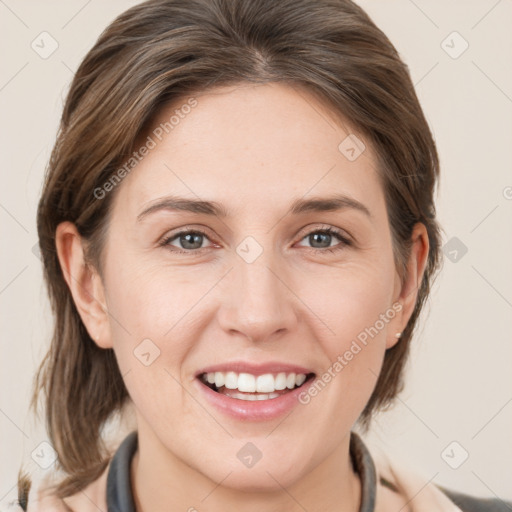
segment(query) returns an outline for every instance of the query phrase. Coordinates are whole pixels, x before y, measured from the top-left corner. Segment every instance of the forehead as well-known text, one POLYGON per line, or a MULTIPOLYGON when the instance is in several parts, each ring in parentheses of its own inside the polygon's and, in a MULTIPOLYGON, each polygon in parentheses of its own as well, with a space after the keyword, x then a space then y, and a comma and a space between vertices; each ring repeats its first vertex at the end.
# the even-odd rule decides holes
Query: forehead
POLYGON ((144 205, 167 194, 173 194, 198 199, 215 199, 237 212, 248 208, 267 209, 289 204, 290 200, 310 195, 319 195, 340 192, 355 198, 364 198, 377 208, 382 201, 382 193, 376 169, 376 160, 369 145, 362 146, 363 136, 333 114, 327 107, 303 90, 281 84, 243 85, 218 88, 203 94, 194 95, 193 100, 186 97, 162 109, 155 118, 149 131, 139 138, 136 149, 148 143, 152 147, 123 181, 120 193, 120 207, 136 216, 144 205))

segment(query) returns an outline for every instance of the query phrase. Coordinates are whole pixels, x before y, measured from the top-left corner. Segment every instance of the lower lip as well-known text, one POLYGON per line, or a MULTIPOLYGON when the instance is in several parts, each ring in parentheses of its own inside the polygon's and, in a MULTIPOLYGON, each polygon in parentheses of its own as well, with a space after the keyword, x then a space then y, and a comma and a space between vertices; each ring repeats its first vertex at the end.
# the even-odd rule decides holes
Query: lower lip
POLYGON ((300 403, 298 399, 299 395, 305 391, 315 379, 311 378, 298 388, 296 388, 276 398, 264 400, 250 401, 233 398, 213 390, 204 384, 198 379, 196 379, 197 383, 208 402, 210 403, 220 411, 238 420, 255 421, 265 421, 275 419, 287 413, 300 403))

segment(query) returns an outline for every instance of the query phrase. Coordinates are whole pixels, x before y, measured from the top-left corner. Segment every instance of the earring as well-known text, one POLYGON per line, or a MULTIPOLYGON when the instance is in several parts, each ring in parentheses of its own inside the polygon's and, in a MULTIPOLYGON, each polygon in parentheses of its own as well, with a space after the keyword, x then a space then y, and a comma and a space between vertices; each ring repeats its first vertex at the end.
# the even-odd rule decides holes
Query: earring
POLYGON ((403 333, 399 332, 395 334, 396 339, 397 338, 400 338, 402 334, 403 333))

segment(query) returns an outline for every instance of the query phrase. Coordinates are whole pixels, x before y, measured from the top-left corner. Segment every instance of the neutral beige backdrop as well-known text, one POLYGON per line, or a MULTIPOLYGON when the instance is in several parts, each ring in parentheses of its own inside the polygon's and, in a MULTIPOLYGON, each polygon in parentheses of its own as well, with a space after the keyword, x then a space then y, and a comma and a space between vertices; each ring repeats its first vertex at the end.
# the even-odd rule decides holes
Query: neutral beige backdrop
MULTIPOLYGON (((409 67, 440 152, 442 172, 438 209, 447 245, 443 272, 436 283, 427 316, 415 340, 405 389, 394 408, 377 418, 368 442, 402 458, 433 482, 474 494, 512 499, 512 263, 512 0, 363 0, 359 2, 390 38, 409 67)), ((0 226, 3 251, 0 272, 0 301, 2 320, 0 387, 0 506, 15 497, 16 474, 23 459, 29 468, 36 468, 37 454, 46 451, 44 429, 32 420, 27 411, 32 375, 47 346, 52 321, 43 285, 40 262, 34 249, 37 239, 35 215, 44 169, 52 147, 63 101, 74 71, 99 34, 116 15, 137 2, 132 1, 66 0, 0 0, 0 30, 3 56, 0 70, 1 152, 0 226), (54 39, 59 46, 50 56, 38 54, 51 51, 54 39)))

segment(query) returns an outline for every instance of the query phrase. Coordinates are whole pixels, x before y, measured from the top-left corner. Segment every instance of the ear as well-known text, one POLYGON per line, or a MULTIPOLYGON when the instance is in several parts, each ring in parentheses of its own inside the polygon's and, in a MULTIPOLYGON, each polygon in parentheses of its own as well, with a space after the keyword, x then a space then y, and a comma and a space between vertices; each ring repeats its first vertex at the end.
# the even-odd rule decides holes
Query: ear
POLYGON ((392 331, 388 337, 386 348, 390 348, 396 344, 400 338, 395 335, 402 332, 405 328, 413 312, 415 307, 419 289, 427 263, 429 250, 429 242, 427 230, 423 223, 416 223, 411 236, 411 245, 409 257, 406 266, 406 276, 402 279, 397 274, 395 283, 394 300, 393 304, 401 305, 396 307, 395 311, 400 307, 398 314, 394 318, 392 326, 392 331))
POLYGON ((100 348, 112 348, 111 336, 108 311, 106 303, 104 287, 100 275, 91 264, 86 262, 84 254, 84 243, 74 224, 66 221, 59 224, 56 230, 56 248, 61 268, 79 314, 90 336, 100 348))

